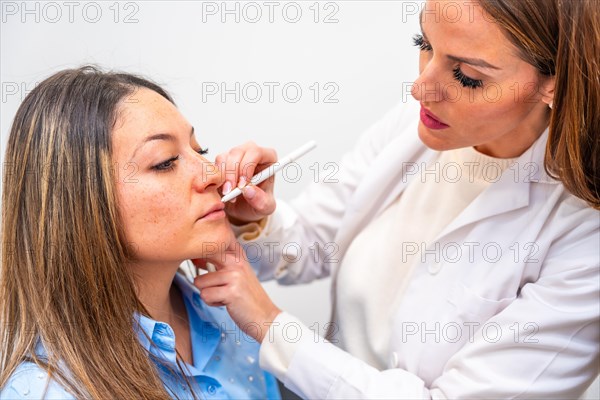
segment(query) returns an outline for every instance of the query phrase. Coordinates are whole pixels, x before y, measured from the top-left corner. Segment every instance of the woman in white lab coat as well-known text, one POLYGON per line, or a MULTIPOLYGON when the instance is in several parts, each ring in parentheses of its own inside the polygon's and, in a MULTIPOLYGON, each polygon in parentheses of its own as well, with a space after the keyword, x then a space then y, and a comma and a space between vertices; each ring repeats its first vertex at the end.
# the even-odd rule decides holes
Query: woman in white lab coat
MULTIPOLYGON (((574 398, 581 395, 598 374, 599 347, 600 179, 599 166, 600 102, 599 61, 600 47, 599 6, 592 0, 504 0, 451 3, 457 12, 449 13, 449 2, 428 0, 421 16, 422 33, 413 39, 421 51, 420 74, 411 91, 416 101, 399 105, 363 135, 353 150, 342 159, 337 183, 316 183, 290 204, 272 199, 272 182, 244 188, 244 196, 226 208, 252 265, 262 280, 274 278, 287 285, 332 276, 333 314, 326 337, 275 306, 258 285, 247 263, 231 255, 214 261, 219 271, 195 278, 204 300, 213 305, 225 305, 242 330, 261 342, 260 365, 304 398, 574 398)), ((243 186, 256 168, 277 160, 273 151, 248 143, 216 158, 227 176, 223 194, 240 181, 243 186)))

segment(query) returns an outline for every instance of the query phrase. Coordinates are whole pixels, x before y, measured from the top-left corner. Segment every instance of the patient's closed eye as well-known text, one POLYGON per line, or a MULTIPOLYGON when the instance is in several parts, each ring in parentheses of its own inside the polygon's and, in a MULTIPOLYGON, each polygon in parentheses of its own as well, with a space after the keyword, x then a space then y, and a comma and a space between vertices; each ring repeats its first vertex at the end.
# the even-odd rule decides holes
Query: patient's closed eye
POLYGON ((173 169, 174 169, 174 163, 179 159, 179 155, 178 155, 160 163, 153 166, 150 168, 153 170, 161 172, 169 171, 173 169))

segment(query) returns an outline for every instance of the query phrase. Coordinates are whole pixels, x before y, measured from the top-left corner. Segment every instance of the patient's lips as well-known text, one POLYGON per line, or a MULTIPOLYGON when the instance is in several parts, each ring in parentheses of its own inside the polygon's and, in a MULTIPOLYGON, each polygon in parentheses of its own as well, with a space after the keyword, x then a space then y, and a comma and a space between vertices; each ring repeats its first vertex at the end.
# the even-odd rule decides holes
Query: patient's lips
POLYGON ((212 220, 224 218, 226 215, 224 211, 225 204, 218 200, 215 204, 206 211, 203 215, 198 218, 198 220, 212 220))

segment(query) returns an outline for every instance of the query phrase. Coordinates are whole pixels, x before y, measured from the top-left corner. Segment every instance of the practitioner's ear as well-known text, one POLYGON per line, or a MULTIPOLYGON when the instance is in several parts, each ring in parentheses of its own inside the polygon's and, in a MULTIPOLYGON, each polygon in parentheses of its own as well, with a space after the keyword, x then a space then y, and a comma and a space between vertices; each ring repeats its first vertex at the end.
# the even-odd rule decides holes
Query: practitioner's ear
POLYGON ((541 94, 542 98, 542 102, 546 103, 550 108, 552 108, 554 96, 555 82, 555 75, 543 77, 540 81, 539 93, 541 94))

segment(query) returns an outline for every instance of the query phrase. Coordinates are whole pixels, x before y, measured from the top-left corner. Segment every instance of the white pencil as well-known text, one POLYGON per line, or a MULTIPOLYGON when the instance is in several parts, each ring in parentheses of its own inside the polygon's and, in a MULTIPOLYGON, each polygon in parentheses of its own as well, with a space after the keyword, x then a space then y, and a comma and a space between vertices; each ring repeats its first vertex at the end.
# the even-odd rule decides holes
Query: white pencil
MULTIPOLYGON (((252 177, 248 185, 257 185, 274 175, 278 171, 307 153, 316 147, 316 143, 314 140, 305 144, 285 157, 282 158, 276 162, 252 177)), ((221 200, 223 202, 227 202, 242 194, 242 189, 236 187, 229 193, 223 196, 221 200)))

